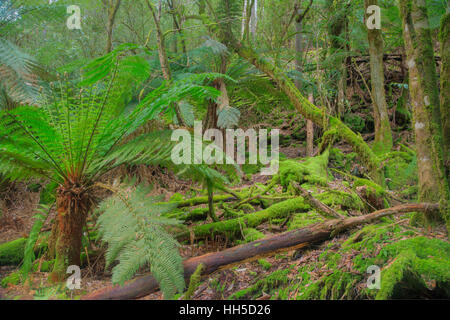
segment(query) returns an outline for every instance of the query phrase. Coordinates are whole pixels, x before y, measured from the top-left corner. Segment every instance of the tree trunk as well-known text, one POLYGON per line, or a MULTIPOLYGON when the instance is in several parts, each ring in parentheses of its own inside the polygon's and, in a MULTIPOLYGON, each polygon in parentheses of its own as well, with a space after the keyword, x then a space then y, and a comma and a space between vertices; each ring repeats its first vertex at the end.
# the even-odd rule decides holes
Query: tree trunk
MULTIPOLYGON (((296 29, 295 42, 296 60, 295 58, 297 72, 302 73, 302 56, 303 52, 302 41, 302 23, 304 15, 301 9, 296 6, 294 10, 297 10, 296 14, 295 25, 296 29)), ((313 156, 313 150, 314 146, 313 145, 314 131, 313 122, 307 118, 307 139, 306 156, 310 157, 313 156)), ((300 80, 296 79, 295 84, 299 91, 302 89, 300 80)), ((308 100, 312 103, 314 103, 313 93, 310 93, 308 100)))
MULTIPOLYGON (((159 59, 164 79, 168 81, 172 80, 171 72, 167 55, 164 36, 161 27, 160 23, 161 19, 161 1, 159 1, 158 13, 149 0, 147 0, 147 5, 152 14, 156 29, 156 35, 159 59)), ((179 125, 186 126, 180 110, 179 106, 176 102, 173 107, 175 111, 179 125)))
POLYGON ((444 143, 444 159, 446 170, 447 183, 450 184, 450 108, 450 29, 450 12, 447 12, 442 19, 441 23, 440 36, 441 58, 441 70, 440 77, 441 81, 440 104, 441 117, 444 143))
MULTIPOLYGON (((210 253, 200 256, 188 259, 183 262, 184 268, 184 276, 187 282, 191 276, 195 271, 200 263, 204 265, 202 274, 209 274, 221 268, 252 261, 259 258, 279 252, 303 248, 311 244, 329 239, 335 235, 358 225, 371 222, 386 216, 416 211, 429 212, 438 209, 438 204, 407 204, 374 212, 368 215, 344 219, 335 219, 288 232, 227 249, 223 251, 210 253)), ((145 296, 157 290, 159 286, 157 281, 151 275, 147 275, 129 282, 123 286, 117 286, 104 288, 96 291, 82 298, 84 300, 97 300, 133 299, 145 296)))
POLYGON ((61 186, 57 192, 57 216, 54 222, 54 227, 52 237, 54 241, 49 242, 49 251, 54 251, 55 259, 54 269, 50 275, 50 280, 54 282, 62 281, 66 276, 67 266, 74 265, 80 266, 80 260, 82 233, 90 206, 90 200, 87 193, 73 185, 69 185, 70 187, 61 186))
MULTIPOLYGON (((314 154, 314 125, 312 121, 311 120, 307 120, 307 138, 306 153, 307 157, 312 157, 314 154)), ((313 105, 314 102, 314 98, 313 93, 310 93, 308 99, 313 105)))
MULTIPOLYGON (((345 50, 349 50, 348 45, 341 39, 347 39, 347 28, 348 24, 347 9, 349 5, 348 1, 340 0, 337 1, 333 0, 328 0, 327 4, 329 12, 328 30, 330 38, 330 43, 329 56, 336 56, 336 54, 345 53, 345 50)), ((336 81, 334 81, 330 84, 337 90, 337 97, 333 98, 332 108, 334 113, 340 118, 345 114, 345 97, 347 70, 346 72, 345 58, 338 58, 336 61, 336 67, 338 75, 336 81)))
POLYGON ((121 3, 121 0, 118 0, 114 3, 110 3, 107 8, 108 8, 108 15, 107 30, 107 34, 106 53, 107 53, 111 52, 112 48, 112 36, 115 19, 118 9, 121 3))
MULTIPOLYGON (((409 85, 413 115, 413 124, 415 133, 418 164, 419 190, 419 201, 427 201, 440 202, 443 217, 446 221, 449 231, 450 219, 447 207, 449 190, 446 178, 444 174, 441 124, 440 119, 439 100, 437 90, 436 68, 431 37, 424 0, 400 0, 400 7, 403 29, 403 34, 409 72, 409 85)), ((429 222, 438 218, 427 217, 429 222)))
MULTIPOLYGON (((384 78, 383 47, 383 39, 381 29, 368 29, 368 36, 370 60, 371 79, 373 111, 375 127, 375 141, 372 148, 376 154, 383 154, 389 152, 392 148, 393 144, 386 99, 385 95, 384 78)), ((365 9, 372 5, 378 5, 378 0, 365 0, 365 9)))
MULTIPOLYGON (((228 94, 224 80, 220 78, 214 80, 212 86, 221 92, 221 96, 215 101, 209 101, 207 109, 207 112, 204 125, 203 124, 204 130, 211 129, 217 129, 218 113, 224 107, 229 105, 229 101, 228 94)), ((228 60, 226 56, 222 55, 219 69, 218 73, 225 74, 227 69, 228 60)), ((226 142, 223 141, 225 146, 226 142)))

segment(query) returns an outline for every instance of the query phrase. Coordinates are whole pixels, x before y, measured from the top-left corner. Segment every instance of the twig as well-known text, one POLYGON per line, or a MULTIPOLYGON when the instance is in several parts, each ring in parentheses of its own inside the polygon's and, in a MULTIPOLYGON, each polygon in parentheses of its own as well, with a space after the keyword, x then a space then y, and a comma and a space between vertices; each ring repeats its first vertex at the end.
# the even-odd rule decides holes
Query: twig
POLYGON ((300 193, 305 199, 309 204, 315 207, 321 212, 339 219, 344 219, 345 217, 326 205, 321 202, 312 196, 311 193, 301 187, 298 183, 294 182, 292 184, 295 189, 299 191, 300 191, 300 193))

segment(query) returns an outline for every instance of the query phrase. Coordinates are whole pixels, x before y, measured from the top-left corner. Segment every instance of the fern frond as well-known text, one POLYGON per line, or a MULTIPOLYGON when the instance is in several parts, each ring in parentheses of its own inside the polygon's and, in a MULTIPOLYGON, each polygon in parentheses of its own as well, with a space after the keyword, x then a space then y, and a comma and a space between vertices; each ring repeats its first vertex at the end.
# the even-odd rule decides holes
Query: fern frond
POLYGON ((37 210, 37 214, 33 218, 35 219, 27 240, 24 251, 24 255, 23 264, 20 271, 22 275, 23 279, 26 279, 29 273, 32 269, 33 263, 35 259, 34 248, 38 239, 41 229, 50 211, 51 207, 47 205, 41 204, 37 210))
POLYGON ((10 98, 18 102, 25 104, 36 104, 39 94, 39 79, 37 75, 38 73, 43 71, 41 66, 30 56, 8 41, 0 38, 0 85, 10 98))
POLYGON ((126 184, 120 188, 117 193, 100 204, 99 209, 103 214, 98 218, 99 230, 103 240, 108 243, 108 250, 106 254, 107 267, 115 260, 119 260, 119 264, 113 268, 112 282, 121 284, 130 279, 142 267, 149 265, 153 275, 160 285, 165 297, 170 298, 177 292, 182 292, 184 288, 184 271, 181 257, 178 251, 179 244, 164 228, 165 226, 179 224, 179 221, 163 217, 163 214, 172 210, 177 206, 173 204, 156 204, 162 198, 156 197, 147 197, 150 189, 140 185, 134 188, 126 184))

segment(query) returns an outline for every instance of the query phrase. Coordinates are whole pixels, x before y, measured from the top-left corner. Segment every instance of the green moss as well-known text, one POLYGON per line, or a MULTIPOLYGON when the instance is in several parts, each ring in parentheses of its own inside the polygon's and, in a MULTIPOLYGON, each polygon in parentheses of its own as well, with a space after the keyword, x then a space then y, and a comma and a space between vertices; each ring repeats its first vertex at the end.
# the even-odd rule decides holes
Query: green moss
POLYGON ((315 211, 311 211, 303 213, 295 214, 292 219, 289 223, 288 226, 288 230, 292 230, 301 228, 320 222, 324 221, 324 218, 315 211))
POLYGON ((230 296, 228 299, 232 300, 249 299, 254 299, 261 295, 262 292, 266 293, 270 293, 272 289, 277 287, 288 282, 288 278, 287 276, 291 269, 284 269, 282 270, 278 270, 272 273, 266 277, 258 281, 253 285, 247 288, 237 292, 230 296))
POLYGON ((21 279, 21 275, 20 271, 15 271, 6 277, 2 279, 1 283, 0 283, 2 287, 6 288, 9 285, 7 284, 17 285, 20 283, 21 279))
POLYGON ((346 171, 350 171, 352 166, 354 163, 357 156, 357 154, 353 152, 346 154, 343 153, 341 149, 337 148, 331 148, 330 153, 330 162, 333 162, 335 167, 341 168, 346 171))
POLYGON ((176 202, 183 201, 184 199, 183 195, 179 193, 174 193, 169 200, 171 202, 176 202))
POLYGON ((338 205, 346 209, 350 209, 361 210, 364 208, 364 204, 357 194, 353 192, 352 193, 335 190, 329 190, 319 194, 312 194, 315 198, 328 206, 334 207, 338 205))
POLYGON ((279 289, 282 294, 295 293, 298 299, 378 299, 432 297, 450 297, 450 244, 446 241, 418 236, 411 230, 406 230, 402 227, 392 223, 392 220, 387 219, 378 225, 369 225, 353 233, 341 246, 336 252, 336 242, 330 242, 327 248, 320 255, 317 260, 300 265, 297 277, 288 286, 279 289), (367 276, 367 268, 375 264, 381 268, 381 290, 369 290, 366 286, 367 276), (428 283, 435 283, 435 288, 429 286, 428 283), (316 275, 319 269, 321 274, 316 275))
POLYGON ((242 230, 244 240, 236 240, 237 244, 239 244, 251 242, 264 238, 265 236, 263 233, 253 228, 246 228, 242 230))
POLYGON ((40 267, 40 270, 38 270, 39 266, 39 261, 33 265, 33 271, 50 272, 52 269, 55 261, 53 260, 49 260, 51 261, 43 261, 40 267))
POLYGON ((272 264, 267 261, 268 260, 263 259, 259 259, 258 262, 263 268, 263 269, 268 270, 272 267, 272 264))
POLYGON ((279 169, 279 177, 281 185, 286 188, 290 185, 291 182, 297 182, 301 184, 308 182, 314 184, 327 185, 327 169, 329 154, 328 150, 321 155, 316 157, 310 158, 303 162, 299 162, 292 160, 281 161, 279 169))
POLYGON ((24 255, 24 250, 27 240, 26 238, 20 238, 0 245, 0 265, 15 265, 19 264, 22 260, 24 255))
MULTIPOLYGON (((303 201, 303 197, 296 198, 287 200, 275 204, 266 209, 237 218, 203 225, 197 226, 193 230, 196 237, 204 237, 219 233, 231 236, 243 229, 248 228, 253 228, 270 219, 275 218, 287 217, 287 216, 292 213, 305 211, 311 207, 303 201)), ((189 232, 184 235, 188 236, 189 232)))
POLYGON ((392 190, 401 190, 405 188, 405 187, 417 185, 417 159, 415 155, 409 153, 396 151, 391 153, 387 154, 383 160, 384 165, 385 175, 388 179, 387 186, 392 190))

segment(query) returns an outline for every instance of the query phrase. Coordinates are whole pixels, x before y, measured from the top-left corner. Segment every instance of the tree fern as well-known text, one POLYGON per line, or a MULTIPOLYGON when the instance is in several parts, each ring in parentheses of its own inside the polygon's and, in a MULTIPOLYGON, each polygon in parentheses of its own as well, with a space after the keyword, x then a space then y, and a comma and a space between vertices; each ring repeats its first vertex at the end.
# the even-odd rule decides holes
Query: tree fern
POLYGON ((103 213, 98 220, 100 233, 104 241, 108 242, 108 249, 105 256, 107 268, 116 259, 120 263, 113 268, 112 282, 121 284, 130 279, 142 267, 149 265, 153 275, 160 285, 165 297, 170 298, 177 292, 184 292, 184 271, 181 257, 178 250, 178 243, 164 228, 165 226, 179 224, 179 221, 161 216, 174 209, 177 205, 169 204, 156 204, 162 199, 158 197, 148 196, 150 189, 140 185, 135 188, 128 185, 118 189, 115 195, 102 202, 98 209, 103 213))

